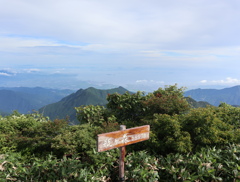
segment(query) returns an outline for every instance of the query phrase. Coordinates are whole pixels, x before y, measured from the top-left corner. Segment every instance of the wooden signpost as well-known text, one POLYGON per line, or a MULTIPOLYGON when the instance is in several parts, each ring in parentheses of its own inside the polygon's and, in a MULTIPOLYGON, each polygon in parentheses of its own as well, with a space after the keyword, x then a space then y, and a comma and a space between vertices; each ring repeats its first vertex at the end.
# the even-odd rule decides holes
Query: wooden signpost
POLYGON ((124 166, 125 150, 125 146, 147 140, 149 139, 150 126, 148 125, 127 129, 125 125, 120 125, 120 130, 118 131, 101 134, 98 135, 97 142, 97 148, 98 152, 101 152, 116 148, 119 148, 120 152, 119 171, 119 175, 120 181, 125 181, 124 176, 124 166))

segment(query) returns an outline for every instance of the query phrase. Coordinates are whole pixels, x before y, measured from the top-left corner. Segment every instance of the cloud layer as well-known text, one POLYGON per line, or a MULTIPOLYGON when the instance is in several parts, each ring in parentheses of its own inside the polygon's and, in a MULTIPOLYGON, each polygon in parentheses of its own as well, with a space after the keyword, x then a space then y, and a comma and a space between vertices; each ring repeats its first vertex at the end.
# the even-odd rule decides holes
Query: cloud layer
MULTIPOLYGON (((140 1, 136 0, 119 0, 115 1, 105 0, 83 0, 79 1, 73 0, 44 0, 40 1, 18 0, 0 0, 0 64, 1 68, 29 69, 47 69, 65 74, 70 73, 78 74, 78 78, 117 84, 139 84, 139 80, 161 80, 153 83, 156 85, 178 83, 185 85, 215 83, 208 80, 223 80, 228 77, 240 80, 240 75, 238 70, 240 53, 240 37, 238 36, 240 29, 239 19, 240 15, 240 2, 236 0, 214 0, 210 1, 204 0, 191 1, 187 0, 180 1, 172 0, 167 1, 159 0, 140 1)), ((240 82, 226 80, 217 83, 223 84, 227 83, 238 84, 240 82)))

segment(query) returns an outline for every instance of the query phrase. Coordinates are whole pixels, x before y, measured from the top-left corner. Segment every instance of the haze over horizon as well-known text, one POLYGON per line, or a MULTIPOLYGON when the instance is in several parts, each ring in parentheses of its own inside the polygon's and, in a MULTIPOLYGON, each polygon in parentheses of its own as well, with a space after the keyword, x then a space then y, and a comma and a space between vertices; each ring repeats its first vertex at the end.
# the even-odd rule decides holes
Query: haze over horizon
POLYGON ((191 1, 187 0, 171 0, 167 1, 159 0, 150 0, 146 1, 140 0, 118 0, 114 1, 106 0, 99 1, 95 0, 49 0, 36 1, 22 0, 0 0, 0 86, 27 86, 32 87, 37 86, 55 88, 67 88, 76 89, 84 85, 97 85, 104 87, 112 85, 121 86, 133 90, 151 90, 168 85, 176 84, 190 88, 222 88, 240 85, 240 74, 238 70, 240 66, 240 38, 238 34, 240 30, 239 18, 240 14, 240 1, 234 0, 214 0, 210 1, 204 0, 191 1))

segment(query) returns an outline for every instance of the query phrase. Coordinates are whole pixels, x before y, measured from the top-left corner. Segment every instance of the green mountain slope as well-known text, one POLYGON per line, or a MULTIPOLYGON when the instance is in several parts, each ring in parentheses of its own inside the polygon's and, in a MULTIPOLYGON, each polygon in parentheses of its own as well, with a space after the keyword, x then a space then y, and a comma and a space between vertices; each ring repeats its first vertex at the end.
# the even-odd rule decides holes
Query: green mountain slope
POLYGON ((228 88, 217 90, 219 89, 197 89, 186 91, 184 95, 186 96, 190 96, 192 98, 197 101, 205 101, 215 106, 217 106, 222 102, 224 102, 231 105, 240 105, 240 86, 235 86, 233 87, 228 88))
POLYGON ((203 107, 204 108, 208 106, 208 105, 212 105, 207 102, 203 101, 197 101, 189 97, 186 97, 187 102, 191 105, 192 108, 196 108, 203 107))
POLYGON ((14 109, 24 114, 32 111, 33 110, 37 110, 45 105, 59 101, 59 100, 73 92, 73 91, 69 90, 65 90, 49 89, 37 87, 35 88, 20 87, 12 88, 8 88, 0 87, 0 110, 3 112, 11 113, 14 109))
POLYGON ((64 98, 60 101, 52 104, 50 104, 40 109, 39 112, 46 116, 50 117, 52 119, 61 118, 59 119, 66 118, 68 115, 71 122, 77 123, 76 116, 76 112, 74 108, 83 105, 106 105, 107 103, 107 99, 106 101, 107 94, 111 94, 116 93, 123 94, 129 90, 124 89, 126 88, 121 87, 105 90, 96 89, 92 87, 91 87, 87 89, 81 89, 74 93, 64 98))

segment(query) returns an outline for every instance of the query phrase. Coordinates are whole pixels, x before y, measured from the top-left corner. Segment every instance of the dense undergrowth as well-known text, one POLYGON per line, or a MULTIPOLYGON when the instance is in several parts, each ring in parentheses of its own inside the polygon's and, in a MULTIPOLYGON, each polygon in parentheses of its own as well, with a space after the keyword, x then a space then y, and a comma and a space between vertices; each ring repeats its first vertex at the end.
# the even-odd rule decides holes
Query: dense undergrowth
MULTIPOLYGON (((160 181, 165 182, 186 181, 223 181, 227 182, 240 180, 240 176, 239 172, 240 168, 239 160, 240 152, 240 147, 235 145, 228 145, 225 149, 205 148, 194 154, 169 154, 165 156, 154 156, 144 151, 129 153, 126 157, 126 165, 125 169, 126 181, 140 181, 153 182, 160 181)), ((118 171, 117 160, 114 156, 115 160, 111 160, 95 165, 82 162, 76 155, 71 158, 62 157, 62 159, 58 159, 52 155, 48 155, 42 159, 32 156, 24 160, 22 155, 18 153, 8 153, 10 154, 1 155, 0 173, 1 181, 52 181, 64 181, 68 182, 75 181, 96 181, 117 181, 118 171)))
POLYGON ((53 121, 37 113, 23 115, 15 111, 9 116, 0 117, 0 181, 31 181, 48 182, 103 181, 107 182, 118 181, 118 162, 119 150, 115 149, 103 152, 96 152, 96 134, 119 130, 119 124, 125 124, 127 128, 149 124, 151 128, 150 140, 127 146, 127 153, 125 161, 125 173, 126 181, 155 182, 193 181, 197 182, 204 181, 240 181, 240 109, 223 103, 219 107, 193 108, 184 100, 182 89, 178 89, 176 85, 160 89, 148 95, 140 92, 133 95, 127 93, 122 95, 116 94, 108 95, 108 107, 96 106, 83 106, 76 108, 81 125, 69 125, 67 119, 63 120, 57 119, 53 121))

